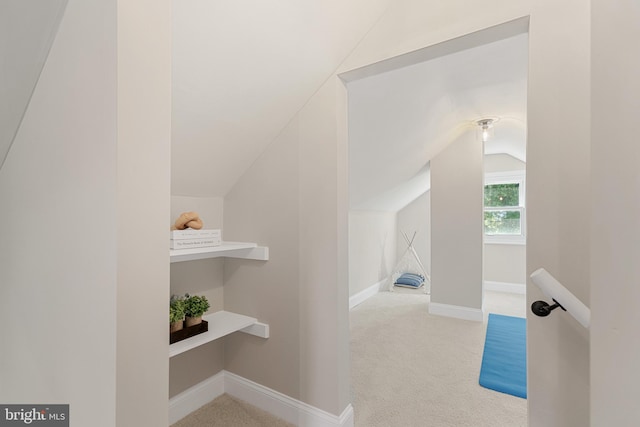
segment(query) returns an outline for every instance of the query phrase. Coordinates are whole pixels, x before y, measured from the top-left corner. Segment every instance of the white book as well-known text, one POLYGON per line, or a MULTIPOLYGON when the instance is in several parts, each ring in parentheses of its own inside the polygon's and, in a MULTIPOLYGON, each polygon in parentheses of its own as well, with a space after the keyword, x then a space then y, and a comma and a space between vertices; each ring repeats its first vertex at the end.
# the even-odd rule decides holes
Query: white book
POLYGON ((177 240, 199 238, 221 238, 221 229, 203 229, 199 230, 191 229, 186 229, 184 230, 174 230, 170 231, 170 239, 177 240))
POLYGON ((206 247, 220 246, 222 242, 220 238, 198 238, 194 239, 182 239, 178 240, 170 239, 170 249, 184 249, 206 247))

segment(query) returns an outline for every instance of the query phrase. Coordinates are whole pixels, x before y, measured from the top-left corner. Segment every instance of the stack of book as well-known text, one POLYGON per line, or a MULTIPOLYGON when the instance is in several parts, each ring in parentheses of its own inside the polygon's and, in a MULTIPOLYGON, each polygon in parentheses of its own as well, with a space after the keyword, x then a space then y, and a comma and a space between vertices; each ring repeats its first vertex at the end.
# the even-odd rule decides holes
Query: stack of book
POLYGON ((217 229, 203 229, 199 230, 191 229, 186 229, 184 230, 172 230, 170 236, 170 249, 188 249, 220 246, 222 242, 221 237, 221 230, 217 229))

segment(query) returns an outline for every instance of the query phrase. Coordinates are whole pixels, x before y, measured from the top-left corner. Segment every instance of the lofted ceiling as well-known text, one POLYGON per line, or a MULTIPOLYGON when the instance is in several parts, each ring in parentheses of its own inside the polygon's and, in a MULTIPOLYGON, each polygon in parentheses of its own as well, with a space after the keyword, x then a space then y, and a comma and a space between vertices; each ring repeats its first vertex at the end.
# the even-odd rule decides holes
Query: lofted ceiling
MULTIPOLYGON (((172 177, 172 195, 223 197, 316 91, 358 44, 385 11, 390 0, 316 1, 286 0, 268 3, 252 0, 225 3, 208 0, 174 2, 173 41, 172 177)), ((506 153, 525 161, 526 112, 527 36, 520 35, 350 82, 349 87, 350 200, 353 209, 398 210, 429 187, 429 160, 458 135, 473 128, 472 121, 485 116, 500 116, 494 139, 486 145, 486 153, 506 153)))
POLYGON ((525 162, 527 72, 528 44, 527 35, 523 34, 488 44, 454 53, 395 70, 353 81, 348 84, 349 98, 349 188, 351 209, 397 211, 429 188, 429 161, 451 141, 466 132, 479 132, 475 120, 485 117, 498 117, 499 121, 494 126, 492 139, 485 144, 485 154, 505 153, 525 162))
POLYGON ((256 0, 227 1, 203 0, 174 1, 173 23, 172 195, 223 197, 236 182, 339 65, 381 16, 390 0, 282 0, 275 2, 256 0))
MULTIPOLYGON (((384 13, 391 0, 283 0, 276 2, 249 0, 226 2, 207 0, 173 1, 172 195, 223 197, 319 88, 337 69, 384 13)), ((494 140, 486 146, 486 153, 507 153, 524 161, 527 51, 527 35, 521 35, 348 83, 350 104, 350 195, 352 208, 397 210, 428 186, 430 159, 460 132, 468 131, 472 120, 485 116, 500 116, 494 140)), ((0 108, 0 167, 21 120, 63 15, 67 0, 7 0, 0 4, 2 28, 1 57, 4 76, 0 88, 3 98, 0 108)))
POLYGON ((0 146, 0 168, 2 167, 15 137, 55 37, 67 4, 67 0, 1 0, 0 5, 0 76, 0 146))

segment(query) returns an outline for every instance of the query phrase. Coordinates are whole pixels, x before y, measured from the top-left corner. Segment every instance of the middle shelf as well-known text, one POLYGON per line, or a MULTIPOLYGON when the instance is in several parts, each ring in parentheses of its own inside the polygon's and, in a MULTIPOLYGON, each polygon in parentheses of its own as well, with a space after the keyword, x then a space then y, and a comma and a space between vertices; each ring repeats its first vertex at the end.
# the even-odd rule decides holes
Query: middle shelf
POLYGON ((203 333, 173 344, 169 345, 169 357, 172 357, 214 340, 221 338, 234 332, 239 331, 265 338, 269 338, 269 326, 259 322, 255 318, 227 311, 219 311, 214 313, 202 316, 208 323, 208 331, 203 333))

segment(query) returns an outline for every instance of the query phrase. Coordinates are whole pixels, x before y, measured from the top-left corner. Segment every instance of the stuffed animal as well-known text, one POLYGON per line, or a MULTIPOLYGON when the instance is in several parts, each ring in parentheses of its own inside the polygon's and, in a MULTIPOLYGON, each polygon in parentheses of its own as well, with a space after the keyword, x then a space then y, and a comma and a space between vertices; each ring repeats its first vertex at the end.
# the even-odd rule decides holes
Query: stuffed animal
POLYGON ((172 230, 183 230, 187 228, 190 228, 198 230, 203 227, 203 222, 200 218, 197 212, 185 212, 180 215, 172 227, 172 230))

